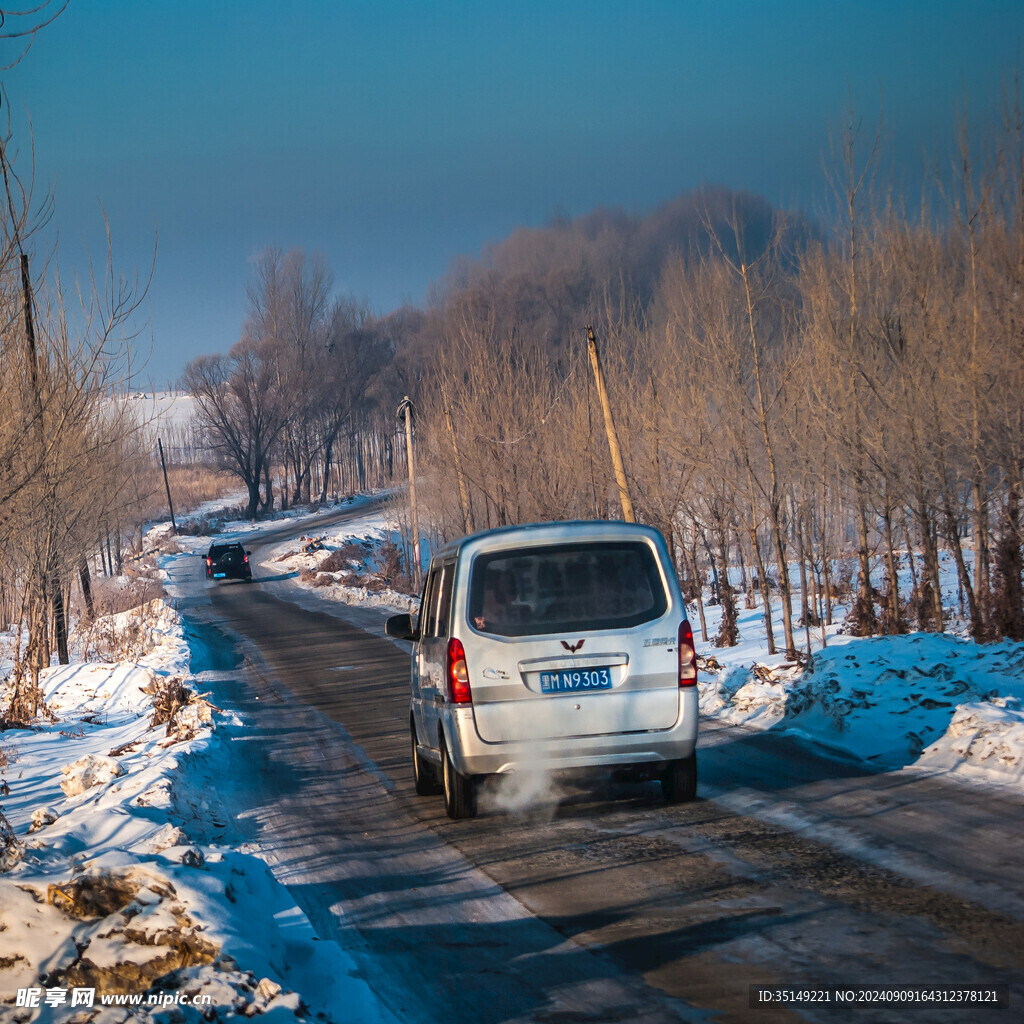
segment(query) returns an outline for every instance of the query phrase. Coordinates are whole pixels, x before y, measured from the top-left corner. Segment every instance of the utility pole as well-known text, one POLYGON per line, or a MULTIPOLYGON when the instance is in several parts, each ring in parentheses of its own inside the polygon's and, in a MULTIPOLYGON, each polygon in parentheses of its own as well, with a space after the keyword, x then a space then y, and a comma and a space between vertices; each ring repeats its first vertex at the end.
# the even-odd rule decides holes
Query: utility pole
POLYGON ((175 535, 177 531, 168 479, 168 477, 161 439, 158 438, 158 448, 162 467, 166 493, 168 501, 169 509, 172 525, 172 529, 175 535))
POLYGON ((607 394, 596 341, 592 326, 587 326, 588 350, 598 393, 602 408, 608 442, 623 513, 623 519, 627 522, 635 522, 634 509, 629 495, 627 481, 609 399, 607 394))
POLYGON ((412 417, 414 406, 407 394, 400 403, 396 413, 398 420, 404 417, 407 448, 407 459, 409 478, 409 485, 412 535, 413 543, 413 582, 416 588, 420 588, 421 578, 421 561, 418 522, 415 491, 414 453, 413 448, 412 417))

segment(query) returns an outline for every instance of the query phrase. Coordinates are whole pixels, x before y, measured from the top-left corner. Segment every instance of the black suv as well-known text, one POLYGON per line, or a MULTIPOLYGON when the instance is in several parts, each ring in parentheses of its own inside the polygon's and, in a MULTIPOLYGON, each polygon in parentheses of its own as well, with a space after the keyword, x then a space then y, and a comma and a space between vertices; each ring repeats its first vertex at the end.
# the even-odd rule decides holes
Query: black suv
POLYGON ((205 558, 207 579, 239 579, 249 582, 253 579, 248 557, 250 552, 246 551, 240 543, 228 543, 224 544, 212 544, 205 558))

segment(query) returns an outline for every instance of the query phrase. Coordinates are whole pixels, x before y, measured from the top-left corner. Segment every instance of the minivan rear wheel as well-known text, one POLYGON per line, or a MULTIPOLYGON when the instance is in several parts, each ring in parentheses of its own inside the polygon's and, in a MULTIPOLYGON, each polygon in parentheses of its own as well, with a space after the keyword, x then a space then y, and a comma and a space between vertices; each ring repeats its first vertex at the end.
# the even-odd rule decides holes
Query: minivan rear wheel
POLYGON ((437 795, 442 789, 435 767, 420 754, 414 721, 411 720, 411 752, 415 790, 418 796, 437 795))
POLYGON ((672 804, 685 802, 689 802, 695 799, 697 786, 697 768, 696 753, 686 758, 679 759, 671 762, 661 778, 662 791, 667 802, 672 804))
POLYGON ((462 775, 455 768, 442 736, 441 744, 444 803, 446 812, 449 817, 456 820, 474 817, 477 811, 476 784, 472 777, 462 775))

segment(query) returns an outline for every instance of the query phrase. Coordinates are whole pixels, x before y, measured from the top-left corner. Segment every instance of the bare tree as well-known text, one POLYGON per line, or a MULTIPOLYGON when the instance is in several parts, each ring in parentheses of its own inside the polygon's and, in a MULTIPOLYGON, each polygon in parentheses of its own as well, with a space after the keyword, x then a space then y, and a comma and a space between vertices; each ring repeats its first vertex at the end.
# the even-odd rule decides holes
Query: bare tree
POLYGON ((247 516, 254 520, 273 500, 267 484, 273 450, 293 413, 287 395, 281 390, 276 353, 265 343, 246 336, 233 347, 228 356, 203 356, 187 364, 182 379, 184 388, 194 397, 206 447, 222 467, 238 475, 247 489, 247 516))
MULTIPOLYGON (((320 501, 326 500, 329 472, 334 450, 342 430, 349 426, 355 435, 375 403, 369 394, 371 382, 384 368, 393 354, 390 340, 370 323, 367 311, 354 300, 337 298, 332 305, 326 326, 325 341, 318 358, 319 372, 318 402, 315 410, 317 447, 324 470, 321 483, 320 501)), ((359 486, 366 488, 365 466, 359 486)), ((361 460, 362 444, 356 448, 361 460)))
POLYGON ((55 21, 65 10, 70 0, 44 0, 23 10, 11 11, 0 11, 0 45, 13 44, 12 52, 3 52, 1 70, 10 70, 24 59, 40 31, 55 21))

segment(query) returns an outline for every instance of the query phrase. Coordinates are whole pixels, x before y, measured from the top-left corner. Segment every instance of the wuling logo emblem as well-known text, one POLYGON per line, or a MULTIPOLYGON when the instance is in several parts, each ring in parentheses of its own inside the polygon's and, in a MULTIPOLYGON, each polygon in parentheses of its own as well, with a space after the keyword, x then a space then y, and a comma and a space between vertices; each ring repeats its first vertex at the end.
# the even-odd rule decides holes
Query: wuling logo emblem
POLYGON ((572 653, 574 653, 584 646, 584 639, 580 639, 576 644, 571 645, 566 640, 560 641, 563 648, 572 653))

